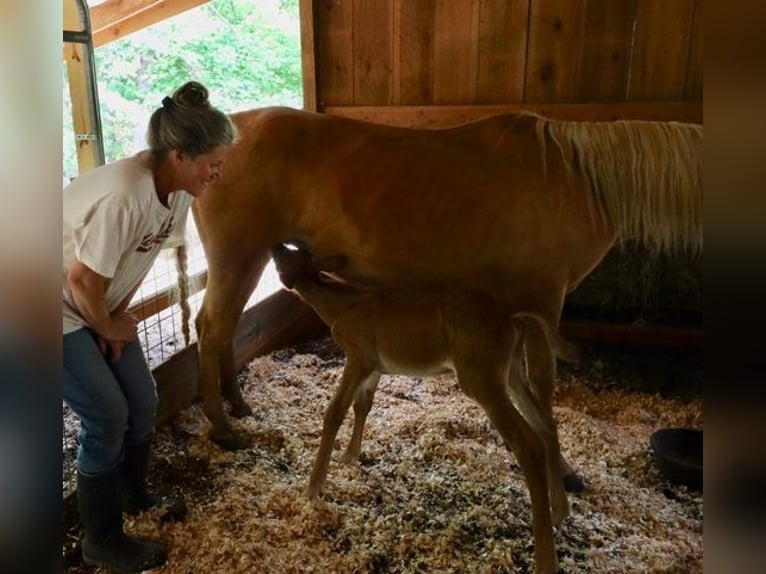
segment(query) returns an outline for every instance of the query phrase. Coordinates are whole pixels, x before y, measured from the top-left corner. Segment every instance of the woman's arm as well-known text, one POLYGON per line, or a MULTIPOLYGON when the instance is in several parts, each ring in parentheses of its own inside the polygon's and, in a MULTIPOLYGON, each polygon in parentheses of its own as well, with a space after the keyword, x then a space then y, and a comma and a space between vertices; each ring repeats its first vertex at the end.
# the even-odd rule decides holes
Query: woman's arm
POLYGON ((82 262, 75 260, 69 267, 67 275, 67 281, 72 293, 76 307, 82 316, 93 330, 108 341, 120 341, 125 342, 134 340, 137 336, 137 319, 122 308, 110 314, 107 307, 105 295, 107 286, 107 279, 92 270, 82 262))
POLYGON ((139 282, 128 294, 120 303, 114 312, 119 312, 127 310, 134 296, 141 286, 141 282, 139 282))

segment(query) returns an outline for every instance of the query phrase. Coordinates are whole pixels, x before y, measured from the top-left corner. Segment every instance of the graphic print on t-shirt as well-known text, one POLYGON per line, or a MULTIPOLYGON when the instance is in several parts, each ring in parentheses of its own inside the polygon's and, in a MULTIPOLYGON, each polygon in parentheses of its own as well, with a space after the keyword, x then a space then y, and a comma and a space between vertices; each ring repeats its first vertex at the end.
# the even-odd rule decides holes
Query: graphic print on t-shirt
POLYGON ((152 233, 146 235, 141 239, 140 243, 136 249, 137 252, 141 252, 143 253, 151 251, 154 245, 161 243, 170 235, 174 227, 174 219, 172 215, 163 222, 163 223, 160 229, 156 234, 152 233))

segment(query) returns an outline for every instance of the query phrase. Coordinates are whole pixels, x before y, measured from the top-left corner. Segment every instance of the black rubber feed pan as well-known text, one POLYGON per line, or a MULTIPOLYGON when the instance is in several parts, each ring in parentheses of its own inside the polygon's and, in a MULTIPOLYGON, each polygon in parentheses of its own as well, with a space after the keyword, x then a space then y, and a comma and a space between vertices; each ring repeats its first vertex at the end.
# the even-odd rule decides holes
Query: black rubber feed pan
POLYGON ((702 431, 685 428, 664 428, 653 433, 650 438, 650 445, 653 451, 655 462, 662 474, 669 480, 675 483, 686 485, 690 489, 701 491, 703 482, 703 440, 702 431))

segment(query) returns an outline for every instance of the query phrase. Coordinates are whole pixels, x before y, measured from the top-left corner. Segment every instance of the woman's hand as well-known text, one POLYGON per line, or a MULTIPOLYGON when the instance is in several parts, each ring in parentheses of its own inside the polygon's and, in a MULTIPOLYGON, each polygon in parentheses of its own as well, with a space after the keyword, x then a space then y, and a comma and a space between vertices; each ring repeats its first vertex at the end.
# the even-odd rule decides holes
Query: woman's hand
POLYGON ((116 363, 121 359, 123 346, 127 343, 120 341, 108 340, 96 334, 99 349, 104 356, 112 363, 116 363))
POLYGON ((119 361, 122 355, 122 350, 126 343, 127 343, 137 338, 137 318, 133 315, 124 311, 114 313, 111 317, 111 337, 106 337, 97 333, 96 335, 99 348, 102 353, 111 363, 115 363, 119 361))
POLYGON ((133 314, 126 312, 122 306, 110 314, 107 308, 105 295, 108 283, 108 279, 98 274, 76 259, 69 267, 67 275, 67 280, 73 296, 77 309, 88 324, 98 335, 108 341, 115 341, 128 342, 137 338, 137 318, 133 314))
POLYGON ((125 311, 120 311, 112 314, 109 319, 108 327, 102 335, 106 340, 124 343, 132 341, 137 338, 137 328, 138 320, 136 316, 125 311))

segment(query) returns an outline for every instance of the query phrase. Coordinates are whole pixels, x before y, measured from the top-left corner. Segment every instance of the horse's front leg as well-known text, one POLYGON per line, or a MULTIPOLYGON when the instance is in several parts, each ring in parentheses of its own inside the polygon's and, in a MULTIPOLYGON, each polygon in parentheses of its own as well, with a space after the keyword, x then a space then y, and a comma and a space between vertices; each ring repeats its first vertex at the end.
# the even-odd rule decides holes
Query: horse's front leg
POLYGON ((212 425, 207 434, 211 440, 226 450, 234 450, 242 447, 227 419, 219 389, 219 359, 224 341, 233 336, 234 328, 229 325, 224 325, 219 321, 213 321, 210 309, 215 312, 216 306, 212 304, 206 292, 205 299, 196 320, 196 325, 198 334, 199 388, 205 415, 212 425))
POLYGON ((245 304, 267 261, 265 256, 250 267, 244 266, 237 267, 241 273, 226 272, 213 265, 208 268, 208 281, 202 306, 196 320, 198 340, 200 392, 202 396, 204 413, 213 426, 208 433, 211 440, 226 450, 235 450, 247 446, 247 442, 238 437, 229 423, 223 407, 222 394, 231 402, 233 416, 242 416, 251 412, 241 395, 236 376, 233 348, 233 337, 245 304))
POLYGON ((242 395, 236 372, 233 340, 233 336, 225 339, 219 354, 219 368, 221 384, 221 394, 224 399, 229 402, 231 408, 229 414, 236 418, 242 418, 252 414, 252 408, 247 404, 242 395))

